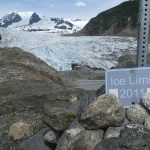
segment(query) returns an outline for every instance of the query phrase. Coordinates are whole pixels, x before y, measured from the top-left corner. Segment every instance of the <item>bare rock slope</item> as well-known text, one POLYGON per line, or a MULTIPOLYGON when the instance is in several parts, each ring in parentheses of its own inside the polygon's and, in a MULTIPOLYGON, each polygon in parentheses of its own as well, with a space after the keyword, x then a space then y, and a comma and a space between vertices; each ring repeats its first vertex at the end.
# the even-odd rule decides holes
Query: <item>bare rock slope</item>
POLYGON ((10 125, 16 122, 21 121, 26 122, 34 126, 34 130, 32 134, 35 134, 39 130, 45 126, 42 121, 43 109, 44 104, 47 103, 51 106, 56 107, 60 107, 64 106, 72 109, 76 109, 79 100, 88 97, 88 93, 83 90, 79 89, 75 89, 67 83, 67 80, 62 79, 59 75, 55 69, 49 66, 43 61, 33 55, 22 50, 18 48, 0 48, 0 149, 6 150, 11 149, 9 150, 18 149, 20 143, 24 141, 26 137, 18 141, 14 141, 9 135, 9 131, 10 125), (74 102, 74 96, 76 101, 74 102))
POLYGON ((31 54, 26 52, 24 52, 20 49, 16 48, 0 48, 0 101, 1 105, 0 106, 1 111, 0 113, 2 114, 6 112, 12 111, 12 109, 22 109, 28 107, 34 107, 38 108, 42 107, 42 104, 47 100, 46 95, 47 94, 57 89, 57 90, 62 88, 63 84, 63 83, 56 70, 49 66, 45 63, 31 54))

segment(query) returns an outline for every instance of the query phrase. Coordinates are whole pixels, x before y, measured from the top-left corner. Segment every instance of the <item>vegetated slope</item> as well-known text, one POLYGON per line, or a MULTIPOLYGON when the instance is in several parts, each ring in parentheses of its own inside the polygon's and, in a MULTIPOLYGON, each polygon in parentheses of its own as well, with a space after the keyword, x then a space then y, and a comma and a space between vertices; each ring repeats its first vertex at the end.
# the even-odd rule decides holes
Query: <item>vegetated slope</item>
POLYGON ((139 4, 139 0, 134 0, 132 1, 128 1, 124 2, 119 5, 115 7, 105 11, 101 13, 94 18, 92 18, 86 26, 80 31, 75 34, 77 35, 87 35, 91 36, 106 35, 110 35, 129 36, 136 36, 137 34, 138 16, 139 4))

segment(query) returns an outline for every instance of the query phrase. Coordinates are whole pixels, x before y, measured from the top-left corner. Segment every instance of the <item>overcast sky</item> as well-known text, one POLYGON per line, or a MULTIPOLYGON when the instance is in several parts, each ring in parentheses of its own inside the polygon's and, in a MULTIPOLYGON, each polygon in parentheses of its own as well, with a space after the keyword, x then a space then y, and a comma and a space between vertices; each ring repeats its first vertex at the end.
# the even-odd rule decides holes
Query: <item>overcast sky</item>
POLYGON ((73 18, 89 19, 96 16, 96 15, 104 10, 105 10, 117 5, 122 2, 127 0, 0 0, 0 16, 2 16, 9 12, 16 11, 33 11, 41 14, 42 15, 53 17, 73 18))

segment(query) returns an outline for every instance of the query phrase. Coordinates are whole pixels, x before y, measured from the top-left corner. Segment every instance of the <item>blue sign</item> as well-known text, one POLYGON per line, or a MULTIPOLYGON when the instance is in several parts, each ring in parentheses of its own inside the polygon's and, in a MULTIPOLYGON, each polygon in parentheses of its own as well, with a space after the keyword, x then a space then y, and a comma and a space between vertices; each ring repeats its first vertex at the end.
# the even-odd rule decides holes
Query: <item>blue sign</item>
POLYGON ((110 93, 114 94, 123 104, 125 108, 127 108, 131 105, 134 104, 138 104, 140 101, 141 96, 145 93, 150 93, 150 68, 146 67, 142 67, 142 68, 121 69, 114 69, 106 71, 106 92, 107 94, 110 93))

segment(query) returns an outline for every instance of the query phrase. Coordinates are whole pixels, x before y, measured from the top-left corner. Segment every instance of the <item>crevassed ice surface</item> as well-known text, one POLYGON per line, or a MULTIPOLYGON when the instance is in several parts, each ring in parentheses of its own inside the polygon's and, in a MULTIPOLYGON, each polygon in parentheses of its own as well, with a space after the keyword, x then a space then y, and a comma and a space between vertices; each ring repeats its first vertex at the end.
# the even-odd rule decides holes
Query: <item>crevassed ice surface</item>
POLYGON ((95 37, 93 36, 70 37, 60 36, 59 34, 39 32, 28 32, 18 31, 11 29, 6 29, 0 28, 0 34, 2 34, 3 39, 1 43, 0 42, 0 47, 17 47, 21 48, 25 51, 27 51, 34 54, 41 59, 51 66, 57 69, 58 70, 70 70, 71 68, 71 64, 75 63, 89 65, 87 66, 98 68, 102 68, 106 69, 115 66, 118 57, 125 53, 134 54, 137 47, 137 43, 135 39, 133 38, 120 37, 100 36, 95 37))

